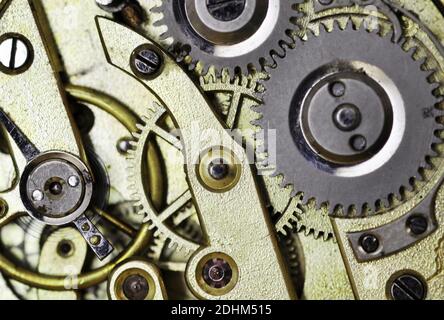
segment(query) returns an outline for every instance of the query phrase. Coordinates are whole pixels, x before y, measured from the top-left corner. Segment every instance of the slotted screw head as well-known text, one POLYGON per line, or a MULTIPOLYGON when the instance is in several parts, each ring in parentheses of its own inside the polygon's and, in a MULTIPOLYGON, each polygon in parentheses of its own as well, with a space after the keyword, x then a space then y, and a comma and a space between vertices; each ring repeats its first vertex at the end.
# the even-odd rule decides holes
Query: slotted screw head
POLYGON ((134 50, 131 56, 131 67, 134 74, 140 78, 147 79, 152 79, 156 77, 160 74, 163 65, 163 61, 161 53, 152 45, 146 44, 138 47, 134 50))
POLYGON ((23 72, 28 69, 32 62, 32 58, 33 54, 32 47, 29 41, 24 37, 18 34, 6 34, 0 37, 0 71, 10 74, 18 74, 23 72))

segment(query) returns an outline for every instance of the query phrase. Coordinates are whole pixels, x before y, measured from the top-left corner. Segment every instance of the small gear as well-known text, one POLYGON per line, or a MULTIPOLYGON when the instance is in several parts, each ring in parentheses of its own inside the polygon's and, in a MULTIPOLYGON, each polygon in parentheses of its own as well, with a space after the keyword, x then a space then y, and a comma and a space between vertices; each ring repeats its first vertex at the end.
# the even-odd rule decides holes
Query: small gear
MULTIPOLYGON (((159 256, 159 245, 166 243, 170 247, 176 247, 183 250, 185 254, 196 250, 203 234, 198 232, 198 222, 195 209, 191 202, 191 195, 187 191, 175 202, 169 205, 174 209, 165 209, 164 212, 168 212, 167 216, 161 213, 151 204, 144 184, 146 180, 141 167, 148 141, 152 136, 161 134, 160 138, 169 141, 172 145, 176 144, 177 149, 181 148, 177 143, 176 138, 169 134, 168 129, 162 127, 162 120, 167 116, 166 109, 156 104, 150 108, 150 113, 143 119, 144 123, 138 125, 139 131, 133 134, 135 139, 132 143, 134 150, 130 150, 129 161, 129 174, 134 198, 140 214, 146 215, 144 221, 150 224, 150 229, 155 230, 154 235, 157 239, 154 252, 150 255, 152 259, 159 256)), ((263 79, 263 75, 250 76, 240 75, 231 78, 227 70, 223 70, 218 77, 215 67, 209 69, 208 73, 200 79, 200 86, 214 104, 215 111, 224 116, 226 121, 233 126, 245 118, 238 115, 246 112, 246 119, 251 119, 255 114, 251 107, 260 103, 260 94, 263 90, 258 80, 263 79)), ((177 174, 183 175, 183 171, 177 174)))
POLYGON ((282 186, 292 185, 293 191, 292 196, 303 193, 303 204, 315 199, 318 207, 328 204, 330 214, 341 216, 363 216, 393 206, 397 199, 401 200, 424 179, 427 169, 433 169, 433 160, 439 156, 435 147, 442 142, 435 133, 443 128, 437 121, 441 111, 436 108, 439 100, 433 93, 437 86, 430 84, 437 70, 430 68, 433 58, 416 43, 406 40, 399 44, 392 41, 392 29, 388 23, 380 23, 377 27, 365 25, 363 18, 349 17, 338 20, 331 18, 321 21, 319 31, 311 36, 307 33, 307 41, 297 41, 295 52, 288 52, 285 58, 278 62, 279 68, 269 69, 270 79, 264 97, 265 104, 256 109, 263 117, 255 123, 264 129, 277 129, 276 152, 276 175, 283 175, 282 186), (298 64, 298 69, 289 67, 298 64))
MULTIPOLYGON (((256 134, 248 135, 247 130, 255 132, 256 128, 250 123, 258 118, 258 113, 252 112, 251 107, 257 106, 262 103, 262 96, 265 90, 262 82, 267 78, 267 74, 263 73, 253 73, 248 76, 240 76, 232 80, 227 71, 223 71, 219 77, 213 67, 209 71, 205 76, 201 77, 200 86, 208 93, 215 93, 213 97, 218 112, 224 116, 228 127, 235 129, 240 129, 246 137, 247 143, 258 146, 261 141, 257 139, 256 134), (239 101, 243 101, 243 105, 239 108, 239 101)), ((291 189, 276 188, 275 178, 264 175, 262 178, 264 187, 268 196, 269 206, 273 216, 277 217, 275 225, 276 230, 283 235, 287 235, 288 230, 294 229, 298 232, 304 231, 306 235, 312 234, 317 239, 322 237, 325 240, 333 238, 333 230, 328 216, 323 212, 317 212, 316 208, 312 207, 302 206, 302 197, 291 197, 291 189)), ((264 157, 257 149, 257 157, 262 160, 264 157)))
MULTIPOLYGON (((221 75, 217 75, 217 70, 212 66, 205 76, 200 77, 200 86, 206 93, 214 103, 217 112, 223 116, 226 124, 230 128, 237 128, 243 120, 243 112, 249 112, 249 107, 262 103, 262 94, 264 91, 261 81, 267 78, 264 73, 255 73, 249 76, 239 75, 232 79, 227 69, 222 70, 221 75)), ((250 124, 248 118, 246 123, 250 124)))
POLYGON ((302 193, 292 198, 289 193, 289 203, 275 224, 277 231, 287 237, 289 230, 294 230, 299 233, 302 232, 308 237, 311 233, 316 240, 321 238, 325 241, 333 238, 334 236, 332 227, 326 206, 321 207, 320 209, 316 208, 316 203, 312 200, 307 205, 303 205, 302 200, 302 193))
POLYGON ((151 147, 149 142, 152 137, 157 134, 178 149, 182 148, 177 138, 161 127, 159 123, 168 115, 166 111, 160 104, 155 103, 148 109, 148 113, 142 117, 143 124, 137 124, 139 132, 133 132, 134 140, 130 142, 134 148, 129 150, 128 159, 129 165, 128 169, 130 184, 130 189, 133 193, 132 195, 135 202, 135 207, 140 209, 138 213, 145 216, 143 222, 146 223, 153 232, 153 236, 165 240, 169 240, 169 247, 175 247, 186 252, 193 252, 198 249, 199 245, 175 232, 174 227, 171 220, 177 212, 183 208, 192 200, 192 196, 189 190, 185 191, 181 196, 170 204, 160 212, 152 202, 149 193, 147 195, 147 189, 146 182, 150 179, 146 174, 144 170, 145 156, 147 149, 151 147))
POLYGON ((195 68, 200 70, 199 74, 206 74, 209 67, 214 66, 219 72, 226 67, 232 76, 239 67, 244 73, 249 68, 260 70, 261 64, 273 64, 274 56, 284 56, 286 46, 291 46, 297 28, 295 23, 298 13, 295 9, 300 0, 235 0, 222 2, 215 0, 187 0, 183 1, 163 0, 159 7, 155 7, 150 10, 153 20, 146 29, 160 33, 159 42, 165 44, 171 44, 169 49, 189 66, 190 70, 195 68), (163 18, 157 18, 159 13, 163 14, 163 18))

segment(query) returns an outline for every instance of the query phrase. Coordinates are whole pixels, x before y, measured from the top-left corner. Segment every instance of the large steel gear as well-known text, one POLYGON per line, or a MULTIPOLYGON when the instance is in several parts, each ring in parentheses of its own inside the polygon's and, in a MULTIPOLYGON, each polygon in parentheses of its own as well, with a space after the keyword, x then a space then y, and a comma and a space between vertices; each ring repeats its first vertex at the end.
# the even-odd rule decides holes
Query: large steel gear
POLYGON ((191 69, 197 67, 202 69, 202 73, 206 73, 210 66, 216 67, 219 71, 227 67, 231 74, 238 68, 245 72, 251 65, 259 70, 262 64, 272 64, 276 56, 283 56, 287 47, 293 43, 294 33, 297 28, 294 22, 298 13, 295 9, 300 0, 264 0, 216 1, 188 0, 184 1, 164 0, 161 5, 151 11, 163 13, 161 20, 152 22, 155 26, 166 26, 167 30, 160 36, 160 41, 165 43, 165 39, 171 39, 172 44, 171 49, 189 65, 191 69), (218 10, 227 6, 232 10, 218 10), (220 16, 219 13, 223 11, 227 14, 220 16))
POLYGON ((264 117, 257 122, 264 129, 276 129, 278 137, 276 141, 276 173, 284 176, 283 185, 293 185, 293 195, 303 192, 305 203, 314 198, 318 205, 328 203, 330 212, 342 215, 363 215, 391 205, 391 198, 402 198, 405 190, 410 190, 415 187, 415 182, 423 179, 423 170, 432 168, 429 159, 437 155, 432 146, 441 142, 434 134, 440 127, 435 118, 440 114, 435 107, 439 100, 431 93, 435 87, 427 79, 435 70, 428 69, 431 57, 418 57, 414 48, 405 51, 402 45, 392 42, 391 32, 381 26, 375 30, 367 30, 364 20, 350 19, 340 24, 332 19, 328 25, 322 25, 319 35, 315 36, 308 35, 308 41, 297 41, 295 50, 278 62, 279 69, 270 69, 271 79, 268 83, 264 99, 265 105, 257 109, 264 117))

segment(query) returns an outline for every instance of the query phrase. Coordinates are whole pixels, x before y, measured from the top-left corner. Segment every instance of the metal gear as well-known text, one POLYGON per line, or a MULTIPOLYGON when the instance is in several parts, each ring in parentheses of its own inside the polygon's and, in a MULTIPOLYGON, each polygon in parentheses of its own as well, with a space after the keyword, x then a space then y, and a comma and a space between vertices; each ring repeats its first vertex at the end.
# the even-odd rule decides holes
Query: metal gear
MULTIPOLYGON (((249 108, 238 107, 244 96, 255 102, 254 106, 261 103, 264 90, 262 83, 268 76, 264 73, 255 72, 247 76, 236 77, 233 79, 228 69, 224 66, 220 74, 214 66, 206 66, 205 74, 200 77, 200 86, 209 96, 214 105, 216 110, 224 119, 228 127, 238 129, 256 130, 250 123, 258 118, 256 113, 250 112, 249 108)), ((311 234, 316 238, 329 239, 333 237, 333 231, 329 220, 323 215, 306 208, 300 209, 302 202, 291 197, 291 190, 274 190, 274 178, 264 176, 264 185, 269 197, 269 205, 273 215, 278 217, 276 223, 276 230, 280 233, 285 235, 289 229, 295 229, 299 232, 304 231, 311 234)), ((166 20, 161 9, 166 4, 159 0, 148 3, 141 3, 150 14, 151 21, 144 25, 144 30, 159 41, 166 48, 174 46, 174 39, 168 36, 166 29, 166 20)), ((297 26, 298 35, 302 35, 308 23, 307 16, 308 11, 306 0, 293 1, 299 4, 294 6, 295 14, 299 17, 293 21, 297 26)), ((255 137, 251 135, 250 140, 254 143, 255 137)), ((201 74, 203 70, 194 70, 201 74)), ((202 68, 198 63, 197 69, 202 68)))
POLYGON ((210 66, 214 66, 219 71, 225 68, 229 69, 231 76, 238 67, 244 72, 251 66, 258 71, 263 64, 273 64, 275 56, 284 56, 286 46, 292 45, 296 28, 295 21, 298 14, 295 7, 302 0, 268 0, 264 1, 250 0, 237 1, 245 3, 243 7, 231 8, 235 1, 227 1, 223 4, 200 0, 184 1, 164 0, 161 5, 150 10, 153 17, 158 13, 163 13, 163 19, 151 21, 152 26, 146 28, 152 30, 158 27, 168 27, 155 32, 162 33, 159 40, 162 43, 172 43, 171 50, 192 69, 196 68, 201 70, 200 74, 206 74, 210 66), (230 12, 229 8, 239 11, 239 16, 220 17, 215 13, 230 12), (213 5, 217 7, 218 11, 214 12, 213 5))
MULTIPOLYGON (((152 251, 149 255, 151 259, 157 260, 160 256, 165 245, 171 247, 176 247, 183 250, 185 255, 195 250, 197 243, 203 237, 198 231, 198 222, 196 210, 189 199, 183 202, 165 219, 150 203, 149 196, 145 195, 144 180, 141 168, 142 159, 144 159, 143 151, 146 147, 146 142, 155 135, 161 133, 160 139, 174 143, 176 139, 168 134, 161 126, 162 119, 166 117, 166 111, 160 105, 156 105, 151 108, 151 114, 138 126, 139 130, 133 134, 135 139, 132 143, 134 150, 129 150, 129 174, 134 198, 139 209, 139 213, 145 215, 145 221, 150 224, 150 228, 155 231, 154 235, 156 240, 152 246, 152 251)), ((200 86, 214 104, 215 111, 219 113, 231 127, 237 126, 240 121, 250 124, 250 118, 256 114, 251 107, 260 103, 260 95, 263 89, 259 81, 264 75, 250 76, 241 75, 231 78, 228 70, 223 70, 219 76, 213 66, 205 76, 200 77, 200 86), (244 117, 239 117, 244 111, 248 115, 244 117)), ((184 175, 183 171, 174 173, 178 175, 184 175)), ((180 196, 179 201, 184 200, 180 196)))
POLYGON ((290 197, 288 193, 289 200, 288 204, 279 217, 275 225, 278 232, 285 236, 289 235, 289 230, 293 230, 299 233, 303 232, 305 236, 313 235, 316 240, 322 238, 325 242, 333 238, 334 238, 333 230, 326 206, 318 209, 314 201, 310 201, 307 205, 303 205, 302 200, 302 195, 300 194, 294 197, 290 197))
MULTIPOLYGON (((248 143, 257 147, 260 142, 255 135, 248 135, 246 130, 257 131, 251 122, 258 119, 258 114, 252 111, 248 106, 256 106, 262 103, 262 96, 264 92, 263 80, 267 79, 266 73, 254 73, 248 76, 237 77, 232 81, 227 71, 222 72, 221 76, 217 75, 215 69, 211 68, 208 73, 200 78, 200 85, 207 94, 214 93, 211 97, 215 104, 217 110, 224 118, 228 127, 235 129, 240 129, 246 137, 248 143), (243 98, 247 98, 252 103, 247 106, 247 101, 243 98), (243 101, 243 106, 239 106, 239 101, 243 101)), ((316 239, 321 238, 326 241, 334 237, 332 227, 329 218, 324 209, 317 210, 314 206, 302 206, 302 197, 291 197, 291 188, 285 188, 283 189, 276 185, 276 178, 265 175, 262 178, 264 188, 268 196, 268 205, 271 213, 276 219, 275 225, 276 231, 285 236, 287 235, 287 231, 293 229, 299 232, 304 232, 306 236, 311 235, 316 239)), ((263 155, 257 154, 258 158, 263 159, 263 155)))
POLYGON ((145 216, 143 222, 147 224, 149 229, 153 231, 153 236, 169 242, 170 247, 176 246, 178 250, 182 250, 186 253, 196 251, 199 245, 176 233, 170 220, 175 214, 190 202, 192 198, 189 190, 185 191, 181 196, 170 204, 160 212, 152 202, 149 195, 146 194, 146 174, 143 167, 146 151, 149 147, 149 142, 156 134, 173 145, 176 149, 181 149, 176 137, 171 134, 161 127, 160 122, 166 117, 167 113, 163 107, 155 103, 149 110, 149 114, 142 117, 143 124, 138 124, 139 132, 133 132, 134 141, 130 141, 134 148, 129 150, 128 160, 129 162, 128 172, 129 170, 130 188, 133 193, 133 199, 140 214, 145 216))
POLYGON ((316 36, 307 35, 308 41, 297 41, 295 52, 290 52, 280 61, 278 70, 270 69, 270 79, 264 98, 265 104, 256 109, 263 117, 255 123, 265 129, 277 129, 278 135, 277 144, 276 175, 283 174, 283 186, 293 185, 293 195, 303 192, 305 205, 310 199, 315 199, 318 206, 328 203, 331 215, 362 216, 391 206, 396 199, 402 199, 404 192, 415 187, 416 182, 424 179, 423 171, 432 167, 430 159, 437 156, 437 152, 431 148, 442 141, 434 134, 440 127, 435 118, 441 114, 435 107, 439 100, 431 93, 435 87, 428 80, 436 70, 429 69, 430 57, 418 55, 419 49, 392 42, 392 33, 387 25, 368 30, 362 19, 348 18, 340 23, 334 19, 327 20, 316 36), (341 83, 350 86, 350 92, 361 86, 368 100, 362 105, 362 94, 358 100, 354 96, 343 95, 341 83), (373 107, 380 112, 366 113, 376 92, 386 99, 373 107), (340 137, 349 139, 350 143, 334 144, 340 137), (390 129, 378 126, 390 122, 390 129), (363 136, 360 130, 368 132, 370 136, 363 136), (356 111, 354 103, 364 109, 356 111), (367 119, 362 120, 359 113, 363 113, 367 119), (333 83, 339 83, 339 88, 333 88, 333 83), (332 140, 332 134, 339 136, 332 140), (357 124, 359 131, 352 127, 357 124), (381 134, 372 137, 377 131, 381 134), (289 66, 299 65, 296 69, 289 66), (333 105, 337 110, 330 110, 333 105))

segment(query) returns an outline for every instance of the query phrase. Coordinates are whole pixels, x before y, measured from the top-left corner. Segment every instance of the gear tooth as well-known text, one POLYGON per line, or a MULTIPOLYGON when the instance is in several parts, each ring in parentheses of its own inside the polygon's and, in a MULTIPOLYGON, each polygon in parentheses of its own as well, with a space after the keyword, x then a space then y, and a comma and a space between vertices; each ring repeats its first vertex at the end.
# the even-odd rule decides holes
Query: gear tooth
POLYGON ((341 208, 343 212, 344 217, 354 217, 359 216, 360 212, 361 211, 357 210, 356 205, 350 204, 344 204, 346 205, 341 205, 341 208))
POLYGON ((308 41, 311 37, 318 37, 321 33, 321 26, 317 24, 313 24, 315 25, 309 25, 307 30, 306 31, 305 36, 303 39, 304 41, 308 41))
MULTIPOLYGON (((138 132, 132 132, 131 134, 134 139, 139 140, 140 138, 140 133, 138 132)), ((135 141, 131 140, 130 143, 135 141)))
POLYGON ((382 34, 381 25, 376 21, 375 20, 377 19, 369 18, 370 21, 364 20, 364 24, 365 28, 368 32, 377 34, 381 35, 382 34))
POLYGON ((284 227, 280 228, 278 231, 281 235, 285 237, 286 236, 288 236, 288 233, 285 227, 288 225, 284 225, 284 227))
POLYGON ((161 3, 161 4, 153 6, 153 7, 149 9, 149 12, 154 13, 158 13, 163 15, 163 10, 165 9, 164 2, 161 3))
MULTIPOLYGON (((145 126, 143 124, 139 123, 136 124, 137 129, 141 131, 145 129, 145 126)), ((142 116, 142 121, 147 122, 150 120, 145 116, 142 116)), ((140 137, 140 133, 138 132, 133 132, 133 137, 135 133, 136 136, 139 135, 139 139, 140 137)), ((136 138, 138 137, 134 137, 136 138)))
POLYGON ((433 158, 437 158, 441 157, 441 152, 437 149, 439 144, 440 146, 443 142, 441 140, 440 142, 436 144, 432 144, 432 146, 429 153, 429 157, 433 158))
POLYGON ((435 68, 427 71, 425 72, 429 73, 427 75, 427 80, 431 83, 436 83, 440 86, 441 86, 440 79, 440 71, 439 73, 438 69, 435 68))
POLYGON ((344 30, 350 25, 352 27, 353 27, 351 19, 348 17, 344 17, 343 19, 339 19, 337 20, 337 24, 339 29, 344 30))
POLYGON ((426 156, 425 164, 424 164, 426 172, 427 171, 432 170, 436 168, 435 164, 434 166, 433 158, 429 156, 427 158, 426 156))
POLYGON ((418 47, 414 46, 413 46, 408 49, 407 54, 409 54, 412 58, 413 60, 418 61, 421 65, 424 64, 425 61, 424 60, 420 61, 421 57, 422 58, 419 54, 418 47))
MULTIPOLYGON (((212 65, 204 64, 204 63, 199 61, 198 63, 202 63, 202 68, 201 72, 203 75, 207 74, 209 69, 211 66, 212 65)), ((218 68, 217 70, 218 70, 217 72, 219 73, 220 72, 218 68)), ((216 68, 215 65, 214 67, 216 68)))
POLYGON ((431 91, 434 96, 437 97, 441 96, 444 89, 443 89, 442 85, 437 83, 433 83, 431 87, 431 91))
POLYGON ((390 208, 392 204, 392 203, 396 202, 395 201, 400 203, 404 200, 405 196, 406 193, 404 188, 402 187, 395 193, 393 200, 391 197, 389 198, 390 202, 390 208))
POLYGON ((403 187, 405 188, 406 192, 413 193, 415 190, 415 185, 416 185, 418 180, 421 180, 419 173, 419 171, 415 176, 410 178, 408 182, 403 187))
POLYGON ((178 245, 170 241, 168 244, 168 248, 170 249, 174 249, 176 247, 177 249, 178 245))
MULTIPOLYGON (((310 199, 307 199, 307 198, 303 196, 300 200, 302 205, 307 206, 308 206, 308 205, 310 201, 310 199)), ((294 191, 295 190, 292 190, 292 194, 294 191)), ((293 193, 292 196, 293 198, 293 193)))
POLYGON ((323 241, 328 241, 330 239, 330 235, 325 233, 323 233, 321 234, 323 241))
MULTIPOLYGON (((440 84, 436 89, 432 91, 433 95, 437 97, 438 98, 440 98, 444 97, 444 88, 443 84, 440 84)), ((440 108, 442 107, 442 103, 441 101, 436 105, 440 108)))
POLYGON ((319 239, 321 237, 322 233, 320 231, 316 230, 311 230, 312 234, 313 232, 313 236, 315 239, 319 239))
POLYGON ((367 202, 363 204, 359 207, 360 209, 361 210, 356 210, 356 215, 358 215, 362 217, 368 216, 372 211, 375 212, 376 212, 377 204, 378 201, 374 201, 373 203, 369 203, 367 202))
POLYGON ((135 193, 131 193, 132 200, 135 201, 140 201, 141 199, 140 200, 140 195, 138 193, 134 192, 135 193))
POLYGON ((148 216, 145 216, 143 220, 142 219, 143 223, 145 223, 146 224, 149 230, 151 230, 155 227, 154 226, 148 216))
MULTIPOLYGON (((323 28, 320 29, 320 32, 325 32, 329 33, 333 32, 335 25, 335 21, 337 20, 325 20, 325 21, 320 23, 320 24, 323 28)), ((339 28, 339 25, 338 26, 339 28)))
MULTIPOLYGON (((277 65, 277 61, 280 59, 286 58, 285 57, 285 50, 281 50, 281 52, 280 52, 277 50, 274 50, 270 51, 270 58, 272 62, 273 60, 273 65, 277 65)), ((266 61, 265 64, 267 64, 270 62, 266 61)))
POLYGON ((279 185, 281 189, 282 188, 283 189, 289 186, 290 184, 284 179, 283 178, 279 185))
MULTIPOLYGON (((350 27, 356 30, 362 29, 361 28, 363 23, 363 19, 360 17, 358 17, 352 16, 350 20, 351 20, 351 25, 350 27)), ((346 27, 349 28, 349 26, 346 27)))
POLYGON ((343 205, 338 204, 334 206, 333 205, 329 205, 328 208, 329 215, 334 216, 338 216, 343 217, 347 216, 347 213, 346 213, 344 208, 343 205))
MULTIPOLYGON (((438 145, 442 143, 443 143, 443 139, 442 139, 438 136, 434 135, 432 138, 431 144, 432 146, 434 145, 438 145)), ((435 150, 432 149, 432 153, 434 150, 434 154, 429 155, 435 157, 439 156, 439 153, 435 150)))

